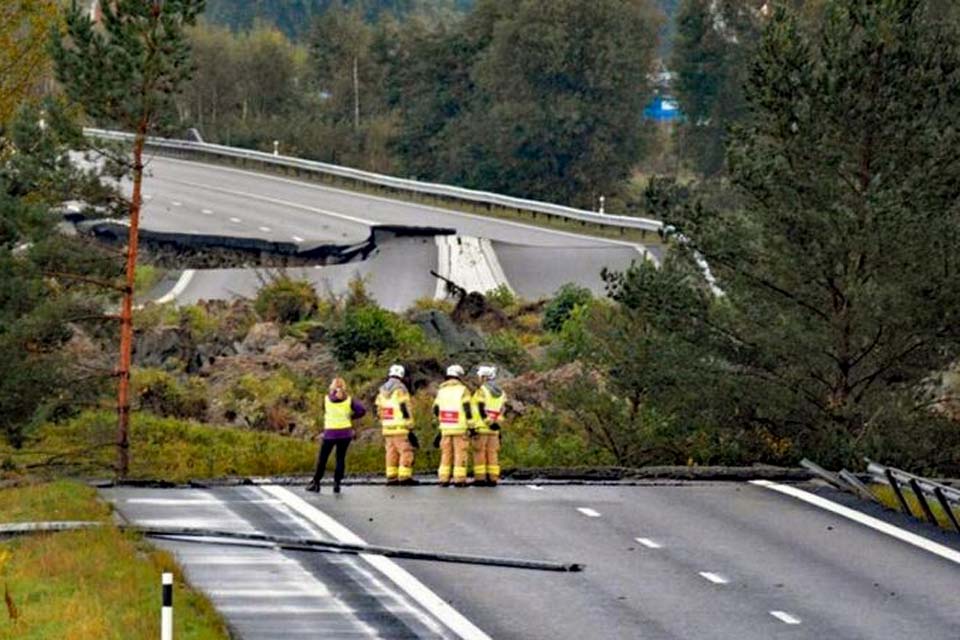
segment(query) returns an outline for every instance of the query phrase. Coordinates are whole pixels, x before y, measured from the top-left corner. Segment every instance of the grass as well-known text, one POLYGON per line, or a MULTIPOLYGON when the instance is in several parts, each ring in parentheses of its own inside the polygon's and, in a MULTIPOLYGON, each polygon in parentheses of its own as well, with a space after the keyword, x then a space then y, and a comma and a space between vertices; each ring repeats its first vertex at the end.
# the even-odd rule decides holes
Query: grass
MULTIPOLYGON (((892 488, 884 484, 876 484, 869 487, 871 491, 886 507, 899 511, 901 507, 892 488)), ((928 504, 939 526, 944 529, 953 530, 953 527, 946 513, 936 499, 931 496, 925 496, 928 504)), ((917 498, 909 488, 901 487, 904 496, 914 516, 926 520, 924 513, 917 498)), ((960 518, 960 514, 956 515, 960 518)))
MULTIPOLYGON (((26 536, 0 543, 0 580, 12 606, 0 606, 0 639, 41 640, 51 638, 70 640, 112 640, 149 639, 159 637, 160 579, 162 571, 172 571, 175 575, 175 638, 194 640, 220 640, 228 637, 222 621, 207 600, 184 583, 179 569, 170 555, 153 548, 138 536, 123 533, 111 525, 95 530, 26 536)), ((4 522, 55 519, 88 519, 108 521, 110 508, 98 499, 93 489, 80 483, 60 482, 0 490, 0 517, 4 522)))
MULTIPOLYGON (((130 477, 134 479, 160 479, 177 482, 201 478, 305 473, 312 469, 316 447, 314 443, 269 433, 205 425, 180 419, 162 418, 145 413, 134 413, 130 433, 130 477)), ((114 445, 116 418, 113 412, 88 412, 63 424, 45 426, 36 439, 20 451, 0 447, 0 462, 15 469, 37 472, 71 472, 103 476, 112 474, 115 451, 114 445)))

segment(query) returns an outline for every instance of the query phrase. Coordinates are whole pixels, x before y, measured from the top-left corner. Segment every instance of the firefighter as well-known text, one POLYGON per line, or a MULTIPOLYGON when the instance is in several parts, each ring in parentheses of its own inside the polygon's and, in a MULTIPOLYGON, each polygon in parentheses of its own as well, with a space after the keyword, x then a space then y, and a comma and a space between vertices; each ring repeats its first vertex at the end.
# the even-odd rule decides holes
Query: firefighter
POLYGON ((439 432, 434 442, 441 450, 441 458, 438 470, 438 476, 441 486, 450 486, 451 478, 455 487, 465 487, 469 444, 468 430, 473 418, 471 403, 471 393, 461 379, 466 374, 460 365, 452 365, 447 369, 445 381, 440 385, 434 405, 434 414, 439 422, 439 432))
POLYGON ((386 484, 414 485, 418 483, 413 477, 415 449, 419 447, 416 436, 412 430, 413 422, 410 406, 410 394, 403 380, 406 371, 402 365, 394 364, 389 368, 387 381, 381 386, 375 401, 384 439, 386 454, 386 484))
POLYGON ((480 366, 477 373, 481 384, 472 397, 474 418, 473 424, 475 435, 473 439, 474 465, 474 486, 497 486, 500 476, 499 456, 501 429, 500 422, 507 397, 496 382, 497 370, 492 366, 480 366))

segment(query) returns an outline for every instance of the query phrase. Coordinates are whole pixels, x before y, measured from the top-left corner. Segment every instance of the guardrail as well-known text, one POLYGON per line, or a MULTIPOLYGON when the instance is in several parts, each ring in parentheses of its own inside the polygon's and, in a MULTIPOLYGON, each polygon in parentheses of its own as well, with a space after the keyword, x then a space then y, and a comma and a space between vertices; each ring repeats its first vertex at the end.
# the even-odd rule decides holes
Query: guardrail
POLYGON ((938 522, 926 497, 931 496, 936 499, 956 532, 960 532, 960 523, 953 508, 954 505, 960 505, 960 490, 932 480, 895 468, 886 466, 867 459, 868 466, 867 471, 876 482, 889 485, 893 491, 904 513, 916 517, 923 517, 928 521, 935 524, 938 522), (907 485, 915 496, 923 514, 914 514, 905 498, 901 485, 907 485))
MULTIPOLYGON (((246 164, 259 164, 286 168, 298 173, 318 174, 336 179, 418 196, 427 196, 447 201, 464 202, 489 209, 498 208, 547 217, 618 229, 623 233, 628 230, 640 231, 644 235, 648 233, 659 233, 663 226, 662 222, 652 219, 628 216, 603 214, 580 209, 447 185, 409 180, 315 161, 251 150, 207 143, 151 137, 147 141, 147 147, 171 152, 233 160, 246 164)), ((115 141, 133 141, 133 134, 85 127, 84 134, 92 138, 115 141)))

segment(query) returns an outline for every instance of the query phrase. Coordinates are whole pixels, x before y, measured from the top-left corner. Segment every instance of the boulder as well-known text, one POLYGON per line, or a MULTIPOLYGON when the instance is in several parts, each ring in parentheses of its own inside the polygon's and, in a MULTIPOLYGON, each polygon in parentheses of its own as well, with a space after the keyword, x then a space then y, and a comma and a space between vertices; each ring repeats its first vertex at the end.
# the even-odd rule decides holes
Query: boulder
POLYGON ((485 349, 485 343, 482 337, 472 329, 457 325, 450 316, 439 310, 430 310, 415 315, 411 321, 422 329, 428 338, 439 341, 445 348, 448 353, 458 353, 485 349))
POLYGON ((265 322, 255 324, 251 327, 241 344, 243 351, 248 353, 265 352, 268 348, 278 344, 281 339, 281 334, 279 325, 272 322, 265 322))

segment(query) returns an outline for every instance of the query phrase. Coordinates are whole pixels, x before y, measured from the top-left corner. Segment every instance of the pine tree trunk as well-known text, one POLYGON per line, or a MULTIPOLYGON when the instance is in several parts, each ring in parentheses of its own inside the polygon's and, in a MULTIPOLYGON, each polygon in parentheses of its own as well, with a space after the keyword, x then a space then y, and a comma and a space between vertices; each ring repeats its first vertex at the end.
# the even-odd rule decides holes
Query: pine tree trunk
POLYGON ((140 214, 142 199, 143 162, 142 158, 147 124, 144 118, 138 128, 133 147, 133 191, 131 201, 125 283, 121 311, 121 328, 118 379, 118 435, 117 439, 118 453, 117 476, 123 478, 127 476, 129 469, 130 378, 131 372, 133 326, 132 317, 135 275, 138 247, 140 214))

